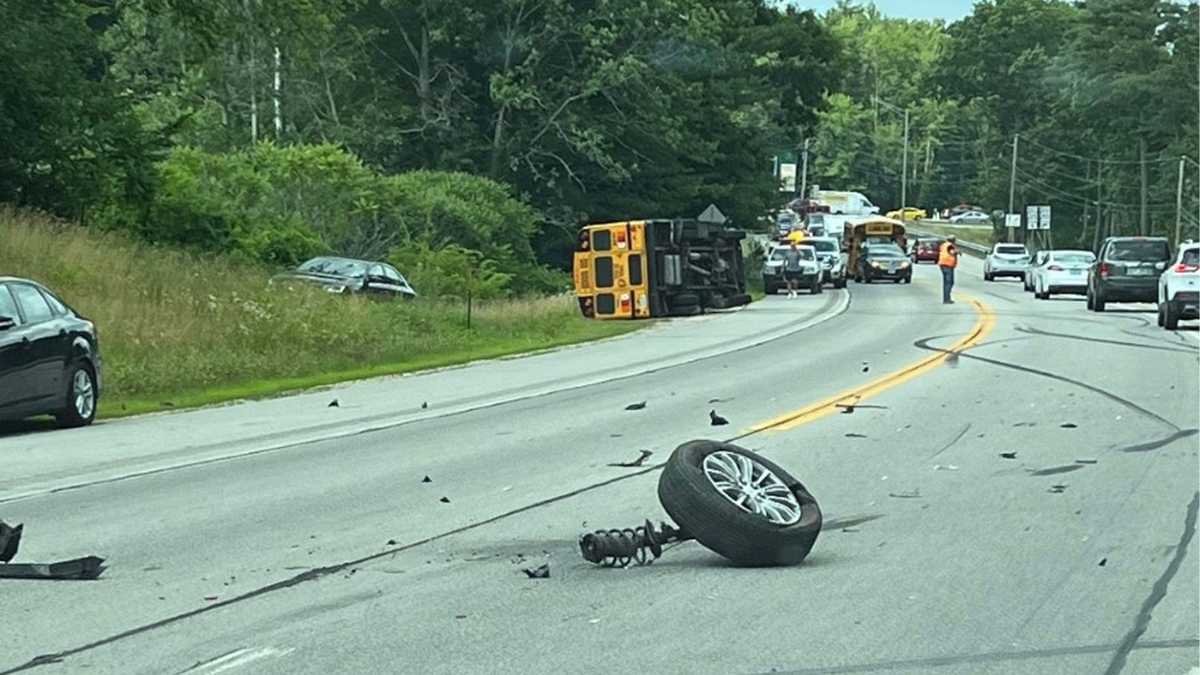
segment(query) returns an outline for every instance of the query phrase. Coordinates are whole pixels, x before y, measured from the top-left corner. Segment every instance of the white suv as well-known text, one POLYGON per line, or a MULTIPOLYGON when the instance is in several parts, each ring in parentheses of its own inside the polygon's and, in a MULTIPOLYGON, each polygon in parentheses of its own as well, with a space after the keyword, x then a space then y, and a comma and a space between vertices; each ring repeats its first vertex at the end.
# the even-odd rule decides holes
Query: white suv
POLYGON ((1007 276, 1024 277, 1030 262, 1030 255, 1023 244, 1010 244, 1002 243, 994 245, 993 249, 985 259, 983 276, 985 281, 992 281, 999 276, 1007 276))
POLYGON ((1189 242, 1181 245, 1174 261, 1161 275, 1158 286, 1158 324, 1168 330, 1176 330, 1180 320, 1195 319, 1200 318, 1200 243, 1189 242))

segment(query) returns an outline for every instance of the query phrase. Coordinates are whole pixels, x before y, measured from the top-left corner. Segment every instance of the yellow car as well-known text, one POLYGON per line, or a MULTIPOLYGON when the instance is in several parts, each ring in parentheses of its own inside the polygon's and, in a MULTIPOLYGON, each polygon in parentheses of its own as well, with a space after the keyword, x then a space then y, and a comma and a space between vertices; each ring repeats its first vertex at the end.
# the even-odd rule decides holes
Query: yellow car
POLYGON ((925 219, 929 216, 925 210, 914 207, 906 207, 903 209, 890 211, 886 214, 888 218, 899 220, 920 220, 925 219))

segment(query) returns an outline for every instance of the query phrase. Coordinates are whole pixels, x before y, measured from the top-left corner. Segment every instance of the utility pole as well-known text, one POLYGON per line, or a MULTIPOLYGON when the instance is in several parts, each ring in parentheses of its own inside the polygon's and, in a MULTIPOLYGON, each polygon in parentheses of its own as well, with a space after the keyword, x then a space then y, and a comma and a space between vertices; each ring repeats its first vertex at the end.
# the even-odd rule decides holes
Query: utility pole
MULTIPOLYGON (((1017 164, 1018 150, 1019 134, 1014 134, 1012 153, 1010 180, 1010 191, 1009 198, 1008 213, 1014 213, 1015 203, 1015 176, 1017 164)), ((1007 228, 1008 232, 1008 242, 1013 242, 1013 228, 1007 228)))
POLYGON ((1102 187, 1102 174, 1103 164, 1098 156, 1097 163, 1097 181, 1096 185, 1097 195, 1097 213, 1096 228, 1093 233, 1092 251, 1095 253, 1099 252, 1100 233, 1103 226, 1102 187))
POLYGON ((807 175, 808 153, 808 148, 811 138, 805 138, 802 150, 802 165, 800 189, 800 199, 807 199, 807 175))
POLYGON ((1140 202, 1139 225, 1138 231, 1140 235, 1144 236, 1149 235, 1147 202, 1148 180, 1148 172, 1145 157, 1145 143, 1144 136, 1139 136, 1138 142, 1140 171, 1140 202))
POLYGON ((908 174, 907 169, 909 142, 909 112, 907 108, 904 111, 904 143, 902 167, 901 203, 900 205, 902 222, 906 219, 906 210, 907 206, 906 191, 908 174))
POLYGON ((1182 193, 1184 180, 1185 156, 1181 156, 1179 161, 1178 170, 1177 195, 1176 204, 1176 218, 1174 243, 1177 247, 1181 241, 1182 209, 1182 193))
POLYGON ((281 51, 279 47, 275 45, 274 50, 274 77, 273 86, 274 120, 275 136, 277 140, 281 137, 283 128, 281 110, 281 102, 280 98, 281 90, 281 51))

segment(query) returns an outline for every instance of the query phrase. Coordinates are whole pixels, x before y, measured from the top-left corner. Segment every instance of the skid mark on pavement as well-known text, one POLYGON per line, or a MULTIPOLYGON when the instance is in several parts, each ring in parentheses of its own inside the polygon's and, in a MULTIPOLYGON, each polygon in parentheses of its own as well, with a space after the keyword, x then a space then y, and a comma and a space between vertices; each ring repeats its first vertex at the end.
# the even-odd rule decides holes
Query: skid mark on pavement
POLYGON ((995 314, 990 307, 975 299, 970 299, 971 304, 977 314, 977 321, 967 335, 945 350, 936 350, 942 353, 928 357, 906 367, 881 377, 868 384, 841 393, 791 412, 784 414, 755 426, 749 431, 732 439, 737 440, 764 431, 787 431, 837 412, 840 405, 856 404, 931 371, 942 365, 952 355, 958 354, 982 342, 995 326, 995 314))
POLYGON ((1200 429, 1186 429, 1178 431, 1164 438, 1153 441, 1116 448, 1116 450, 1127 453, 1152 451, 1166 446, 1180 439, 1197 435, 1200 431, 1200 429))
POLYGON ((929 351, 941 352, 944 356, 955 352, 962 358, 970 359, 1043 377, 1066 384, 1070 384, 1087 390, 1104 397, 1130 409, 1146 417, 1161 423, 1176 431, 1180 431, 1180 427, 1169 420, 1127 399, 1085 382, 1054 373, 1000 360, 967 353, 965 349, 956 346, 946 349, 935 347, 929 344, 938 337, 920 339, 912 344, 917 347, 929 351))
POLYGON ((1194 356, 1198 354, 1197 349, 1187 349, 1174 346, 1162 346, 1107 339, 1046 331, 1030 327, 1019 326, 1014 329, 1019 332, 1038 336, 1062 338, 1094 343, 1107 344, 1152 350, 1178 352, 1194 356))
POLYGON ((1149 596, 1145 600, 1138 614, 1134 625, 1118 647, 1104 675, 1116 675, 1121 672, 1126 664, 1129 652, 1138 645, 1138 641, 1148 628, 1155 608, 1166 595, 1169 584, 1180 568, 1190 543, 1196 532, 1198 513, 1200 509, 1200 492, 1196 492, 1188 506, 1183 531, 1173 557, 1161 576, 1156 581, 1149 596))

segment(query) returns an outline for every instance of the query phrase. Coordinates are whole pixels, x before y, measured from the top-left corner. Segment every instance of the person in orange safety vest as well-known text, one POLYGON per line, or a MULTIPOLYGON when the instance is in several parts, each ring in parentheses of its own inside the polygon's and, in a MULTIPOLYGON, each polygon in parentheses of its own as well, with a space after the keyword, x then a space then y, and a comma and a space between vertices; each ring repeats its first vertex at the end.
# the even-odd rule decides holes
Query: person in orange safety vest
POLYGON ((952 304, 951 291, 954 284, 955 269, 958 263, 959 251, 956 245, 956 237, 952 235, 939 247, 938 264, 942 274, 943 284, 943 304, 952 304))

